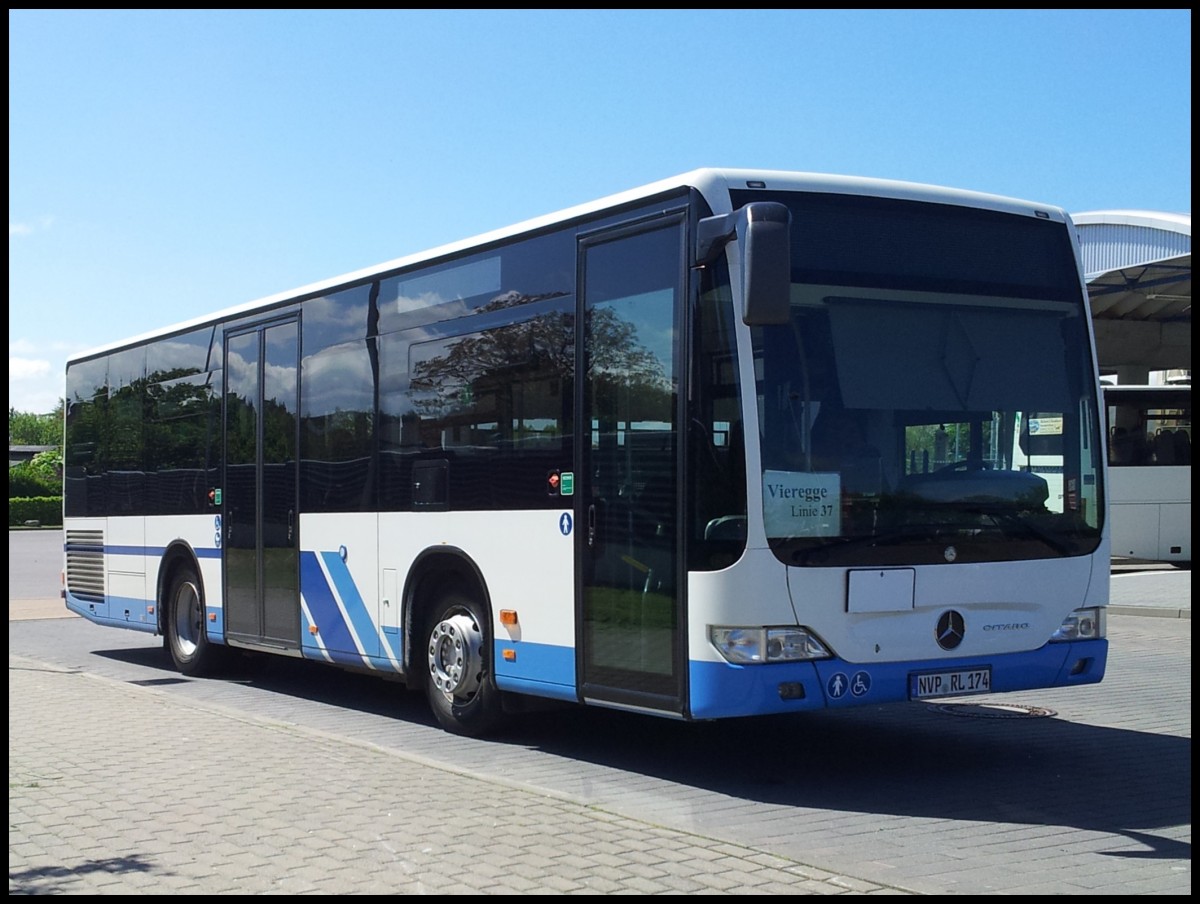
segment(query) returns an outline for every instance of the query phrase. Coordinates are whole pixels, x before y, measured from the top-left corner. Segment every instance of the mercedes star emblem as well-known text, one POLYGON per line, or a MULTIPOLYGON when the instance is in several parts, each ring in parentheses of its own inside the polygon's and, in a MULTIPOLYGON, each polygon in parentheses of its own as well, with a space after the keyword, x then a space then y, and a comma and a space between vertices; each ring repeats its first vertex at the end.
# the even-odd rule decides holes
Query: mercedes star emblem
POLYGON ((965 622, 962 615, 954 610, 948 610, 941 615, 937 622, 935 636, 938 645, 945 650, 953 650, 961 644, 965 633, 965 622))

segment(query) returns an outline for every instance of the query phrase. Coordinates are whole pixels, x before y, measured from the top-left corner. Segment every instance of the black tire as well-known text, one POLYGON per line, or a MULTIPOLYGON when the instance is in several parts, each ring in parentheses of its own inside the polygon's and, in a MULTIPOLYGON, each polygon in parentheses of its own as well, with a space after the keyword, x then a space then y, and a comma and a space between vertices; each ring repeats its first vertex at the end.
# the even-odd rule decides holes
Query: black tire
POLYGON ((204 600, 202 586, 194 568, 189 565, 176 570, 169 583, 164 610, 164 644, 169 652, 176 668, 183 674, 190 677, 201 677, 214 673, 224 661, 225 648, 211 643, 207 638, 204 600))
POLYGON ((441 726, 452 733, 480 738, 495 732, 504 720, 499 690, 495 687, 490 632, 485 607, 471 596, 459 590, 446 593, 431 610, 423 635, 425 642, 421 649, 427 695, 434 714, 441 726))

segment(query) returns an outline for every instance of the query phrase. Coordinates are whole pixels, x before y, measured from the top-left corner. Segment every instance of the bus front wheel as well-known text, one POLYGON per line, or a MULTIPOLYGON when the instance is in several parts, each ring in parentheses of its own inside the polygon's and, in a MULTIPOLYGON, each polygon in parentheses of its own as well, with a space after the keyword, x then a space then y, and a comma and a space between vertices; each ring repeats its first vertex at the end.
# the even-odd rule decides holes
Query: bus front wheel
POLYGON ((169 651, 176 668, 184 675, 198 677, 211 673, 217 667, 221 650, 208 640, 205 623, 205 609, 199 578, 192 566, 184 566, 172 576, 166 600, 164 635, 164 644, 169 651))
POLYGON ((425 636, 426 686, 431 708, 442 727, 453 733, 477 737, 490 733, 499 726, 503 713, 491 666, 491 654, 487 642, 485 608, 472 597, 457 591, 446 595, 434 606, 425 636))

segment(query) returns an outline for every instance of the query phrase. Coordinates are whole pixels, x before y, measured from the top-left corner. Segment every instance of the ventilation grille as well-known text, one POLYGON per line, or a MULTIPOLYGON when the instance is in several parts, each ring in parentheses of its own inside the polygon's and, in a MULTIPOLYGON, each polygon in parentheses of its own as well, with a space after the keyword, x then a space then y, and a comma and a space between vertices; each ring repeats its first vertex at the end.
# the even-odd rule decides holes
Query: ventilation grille
POLYGON ((91 602, 104 602, 104 538, 102 530, 67 530, 66 535, 66 581, 68 591, 77 598, 91 602))

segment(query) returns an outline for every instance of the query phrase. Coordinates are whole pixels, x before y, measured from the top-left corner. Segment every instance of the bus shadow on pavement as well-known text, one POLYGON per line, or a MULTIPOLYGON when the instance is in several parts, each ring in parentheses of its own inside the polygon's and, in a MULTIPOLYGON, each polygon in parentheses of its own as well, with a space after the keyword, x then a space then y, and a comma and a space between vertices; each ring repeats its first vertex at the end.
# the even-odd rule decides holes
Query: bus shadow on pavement
MULTIPOLYGON (((483 756, 490 745, 513 746, 747 801, 793 808, 925 819, 1068 827, 1117 835, 1129 840, 1105 854, 1127 858, 1190 859, 1190 844, 1155 833, 1159 830, 1190 826, 1191 738, 1057 719, 1053 711, 1029 706, 1029 718, 962 718, 987 707, 983 697, 965 703, 898 703, 850 710, 689 723, 603 709, 567 705, 555 711, 515 717, 503 733, 487 741, 447 736, 439 747, 448 763, 483 756)), ((181 679, 161 646, 92 650, 97 657, 130 665, 141 683, 152 682, 167 692, 229 700, 228 689, 255 701, 289 699, 299 708, 288 715, 302 724, 313 717, 303 708, 308 702, 396 722, 397 748, 411 729, 439 731, 424 696, 393 682, 304 661, 274 657, 253 658, 216 679, 181 679)))
POLYGON ((858 710, 708 723, 677 723, 611 711, 576 711, 551 725, 528 723, 508 739, 552 754, 681 784, 740 799, 796 808, 870 813, 889 816, 1062 826, 1118 834, 1147 847, 1145 851, 1112 851, 1115 856, 1190 860, 1190 844, 1154 835, 1153 830, 1190 825, 1191 738, 1082 724, 1051 717, 1018 719, 953 718, 932 705, 899 703, 858 710))
POLYGON ((199 687, 215 682, 220 685, 238 685, 247 692, 266 694, 335 706, 371 715, 401 719, 408 723, 433 726, 435 721, 422 694, 408 690, 400 680, 389 680, 376 673, 362 674, 304 660, 261 654, 246 653, 235 657, 228 667, 211 677, 191 678, 179 674, 166 650, 159 646, 93 650, 93 655, 130 666, 166 673, 163 678, 141 679, 130 682, 140 685, 190 684, 199 687))

